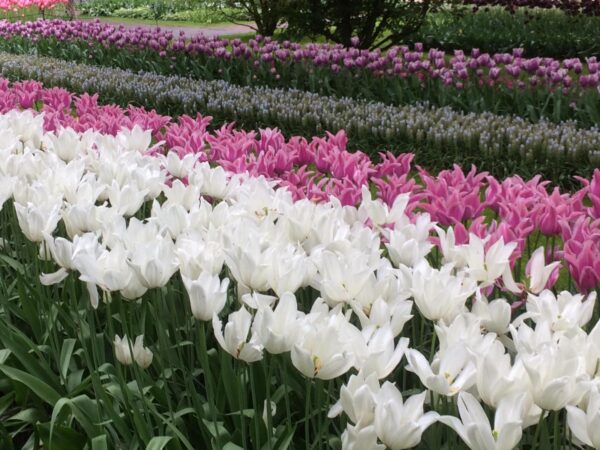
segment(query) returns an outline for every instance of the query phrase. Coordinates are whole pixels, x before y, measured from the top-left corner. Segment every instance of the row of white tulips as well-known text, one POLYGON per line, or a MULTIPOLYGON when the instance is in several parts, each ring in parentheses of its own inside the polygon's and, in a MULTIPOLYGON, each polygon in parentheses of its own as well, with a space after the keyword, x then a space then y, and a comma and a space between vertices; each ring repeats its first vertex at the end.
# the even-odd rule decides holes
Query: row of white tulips
MULTIPOLYGON (((61 283, 71 272, 87 285, 92 308, 102 308, 115 292, 133 301, 149 290, 163 287, 179 271, 195 319, 212 322, 215 336, 223 350, 250 364, 266 354, 290 353, 293 365, 307 378, 333 379, 351 373, 329 415, 345 414, 350 422, 341 439, 345 449, 409 448, 418 444, 425 429, 437 421, 449 425, 471 449, 511 449, 518 445, 525 428, 536 424, 548 413, 566 408, 573 442, 600 448, 600 326, 587 331, 596 297, 564 292, 557 295, 544 288, 555 264, 546 265, 542 250, 534 253, 527 282, 517 285, 512 278, 509 259, 516 245, 499 241, 486 247, 486 241, 471 235, 468 245, 455 245, 452 230, 440 230, 424 213, 411 223, 404 212, 408 196, 400 196, 391 208, 371 199, 366 189, 360 207, 342 207, 335 199, 319 205, 308 201, 293 202, 288 192, 263 179, 232 175, 187 156, 150 157, 151 135, 136 128, 113 137, 90 132, 81 135, 69 130, 44 134, 41 117, 16 111, 0 117, 0 201, 13 200, 20 227, 27 239, 40 244, 40 258, 56 262, 56 272, 42 275, 42 284, 61 283), (437 344, 429 358, 417 351, 401 332, 414 313, 434 322, 437 344), (406 358, 406 370, 418 375, 424 391, 405 400, 395 384, 387 380, 406 358), (440 415, 432 410, 440 399, 457 397, 458 417, 440 415), (495 292, 526 299, 526 312, 513 318, 511 304, 503 298, 487 299, 495 292), (309 286, 320 294, 304 312, 294 293, 309 286), (429 263, 433 236, 440 237, 441 268, 429 263), (218 316, 228 302, 235 302, 235 311, 227 317, 218 316), (490 423, 482 404, 496 412, 490 423), (63 222, 66 236, 58 236, 59 222, 63 222)), ((115 354, 119 362, 147 368, 152 362, 151 344, 145 348, 142 335, 133 343, 126 337, 114 336, 115 354)))

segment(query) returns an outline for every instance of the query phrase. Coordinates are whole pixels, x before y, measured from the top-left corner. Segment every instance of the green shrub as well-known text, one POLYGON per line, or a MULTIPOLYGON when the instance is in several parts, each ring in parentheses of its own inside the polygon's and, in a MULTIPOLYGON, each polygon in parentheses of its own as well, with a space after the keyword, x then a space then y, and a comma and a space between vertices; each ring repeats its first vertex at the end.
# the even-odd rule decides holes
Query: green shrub
POLYGON ((600 54, 600 17, 571 16, 557 10, 543 10, 539 9, 519 10, 512 14, 501 8, 486 8, 473 13, 470 8, 465 8, 460 15, 453 15, 438 13, 430 15, 426 24, 418 31, 409 36, 405 43, 423 42, 426 47, 433 47, 446 50, 479 48, 483 52, 493 53, 507 51, 517 47, 524 47, 526 55, 561 58, 591 56, 600 54))
POLYGON ((130 8, 121 8, 116 10, 110 14, 111 16, 127 18, 148 19, 154 19, 153 11, 147 6, 140 6, 142 7, 130 8))
POLYGON ((209 24, 226 22, 231 20, 244 21, 251 20, 244 11, 231 8, 213 9, 204 8, 202 9, 198 9, 179 11, 167 14, 163 18, 164 20, 185 21, 209 24))

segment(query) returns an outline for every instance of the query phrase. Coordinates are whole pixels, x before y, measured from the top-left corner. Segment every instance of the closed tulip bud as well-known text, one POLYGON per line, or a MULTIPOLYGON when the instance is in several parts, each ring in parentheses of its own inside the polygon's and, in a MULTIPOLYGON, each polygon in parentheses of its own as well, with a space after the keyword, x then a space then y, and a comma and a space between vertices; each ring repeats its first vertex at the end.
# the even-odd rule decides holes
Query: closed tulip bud
POLYGON ((182 279, 189 297, 192 313, 196 319, 206 321, 211 320, 214 314, 219 314, 225 305, 227 298, 227 291, 230 279, 226 278, 221 281, 218 275, 213 275, 209 272, 203 271, 198 278, 193 280, 182 274, 182 279))

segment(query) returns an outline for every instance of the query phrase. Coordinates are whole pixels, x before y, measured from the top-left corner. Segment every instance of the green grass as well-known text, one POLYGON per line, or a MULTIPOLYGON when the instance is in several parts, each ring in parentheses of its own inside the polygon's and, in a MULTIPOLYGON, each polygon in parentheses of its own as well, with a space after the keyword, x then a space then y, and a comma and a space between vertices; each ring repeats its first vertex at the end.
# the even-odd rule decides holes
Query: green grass
MULTIPOLYGON (((82 15, 77 18, 84 20, 97 19, 103 22, 114 23, 121 23, 133 25, 142 25, 182 27, 182 28, 187 27, 218 28, 233 24, 229 22, 206 24, 196 22, 186 21, 164 20, 155 20, 114 17, 95 17, 86 15, 82 15)), ((250 24, 253 22, 241 22, 241 24, 250 24)))

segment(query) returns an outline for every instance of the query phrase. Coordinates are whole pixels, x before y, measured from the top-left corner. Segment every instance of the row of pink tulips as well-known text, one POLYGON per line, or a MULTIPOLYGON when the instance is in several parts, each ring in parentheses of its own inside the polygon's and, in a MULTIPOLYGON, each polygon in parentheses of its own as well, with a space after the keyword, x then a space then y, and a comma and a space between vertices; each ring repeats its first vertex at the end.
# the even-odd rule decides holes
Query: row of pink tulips
POLYGON ((7 10, 15 10, 19 9, 32 7, 36 7, 44 9, 49 9, 54 7, 59 4, 64 4, 68 3, 68 0, 0 0, 0 9, 7 10))
POLYGON ((596 171, 591 180, 581 179, 582 189, 572 193, 560 192, 558 188, 549 190, 548 183, 538 177, 526 181, 517 176, 499 180, 473 167, 467 174, 458 166, 434 175, 417 166, 415 171, 411 164, 414 155, 409 153, 397 155, 382 152, 380 162, 374 162, 361 152, 347 152, 345 133, 314 138, 310 141, 295 136, 288 140, 277 130, 239 131, 231 123, 211 132, 208 128, 212 118, 182 116, 177 120, 135 107, 125 109, 112 105, 98 105, 98 96, 76 96, 61 88, 45 89, 40 83, 33 81, 15 83, 11 86, 7 80, 0 80, 0 113, 16 109, 32 109, 43 112, 46 130, 59 132, 65 126, 80 132, 95 130, 115 135, 121 128, 150 130, 154 139, 160 143, 153 151, 157 153, 174 152, 180 157, 193 154, 201 161, 208 161, 235 173, 246 172, 253 176, 265 176, 288 188, 296 199, 308 198, 319 202, 336 196, 343 205, 353 205, 360 202, 363 186, 374 188, 380 198, 391 206, 399 193, 412 193, 408 210, 412 212, 420 210, 428 212, 439 225, 454 225, 457 243, 468 242, 470 232, 482 237, 490 236, 487 246, 502 237, 505 242, 516 241, 518 245, 513 261, 524 252, 529 241, 543 239, 548 243, 547 259, 562 261, 580 290, 587 291, 596 287, 600 282, 600 170, 596 171))

